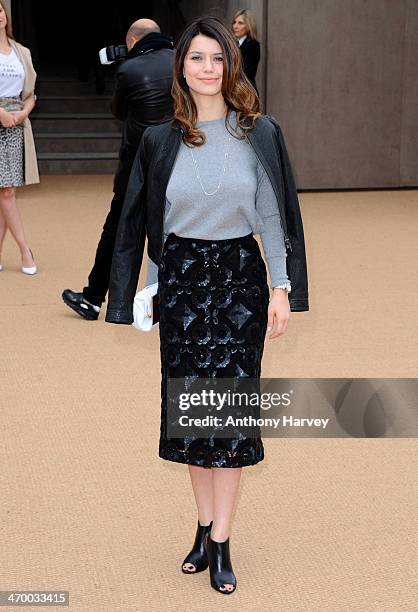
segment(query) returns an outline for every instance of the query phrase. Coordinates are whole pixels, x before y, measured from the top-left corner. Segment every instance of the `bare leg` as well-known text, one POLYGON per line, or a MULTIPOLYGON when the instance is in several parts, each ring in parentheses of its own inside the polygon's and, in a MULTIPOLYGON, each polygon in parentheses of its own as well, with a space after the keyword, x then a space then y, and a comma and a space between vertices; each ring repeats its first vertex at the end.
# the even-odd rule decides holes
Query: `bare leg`
POLYGON ((221 542, 226 540, 229 536, 232 516, 238 492, 242 468, 212 468, 214 511, 212 533, 212 539, 221 542))
MULTIPOLYGON (((213 504, 212 481, 212 468, 204 468, 199 466, 189 465, 188 467, 197 508, 198 512, 198 520, 201 525, 209 525, 213 518, 213 504)), ((182 566, 189 571, 193 571, 196 569, 193 563, 187 563, 182 566)))
POLYGON ((1 256, 4 239, 7 231, 7 226, 5 218, 0 207, 0 266, 1 264, 1 256))
POLYGON ((201 525, 207 525, 213 520, 213 505, 212 482, 212 468, 204 468, 199 466, 189 465, 188 467, 198 512, 198 519, 201 525))
MULTIPOLYGON (((198 512, 198 518, 201 525, 208 525, 213 519, 211 538, 215 541, 222 542, 229 538, 232 517, 238 493, 242 468, 214 468, 208 469, 196 466, 189 465, 189 471, 198 512)), ((190 562, 182 566, 189 571, 194 571, 195 567, 190 562)), ((226 583, 223 590, 234 591, 234 585, 226 583)))
MULTIPOLYGON (((212 468, 213 486, 214 515, 211 536, 212 540, 219 542, 225 542, 229 537, 232 517, 238 493, 242 468, 212 468)), ((222 590, 233 591, 235 587, 231 584, 226 583, 222 590)))
POLYGON ((22 265, 26 267, 31 267, 35 265, 35 263, 30 252, 28 244, 25 237, 21 216, 17 206, 15 188, 9 187, 0 189, 0 209, 5 220, 8 228, 13 236, 20 249, 22 258, 22 265))

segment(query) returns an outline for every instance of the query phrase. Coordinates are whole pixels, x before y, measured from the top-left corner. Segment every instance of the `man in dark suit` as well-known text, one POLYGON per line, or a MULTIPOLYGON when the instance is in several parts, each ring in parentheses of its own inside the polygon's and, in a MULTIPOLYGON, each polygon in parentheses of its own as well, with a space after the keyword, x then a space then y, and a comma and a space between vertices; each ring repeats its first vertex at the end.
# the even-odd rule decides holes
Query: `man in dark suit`
POLYGON ((169 120, 173 115, 173 103, 171 95, 172 75, 175 51, 171 39, 161 34, 158 24, 148 19, 140 19, 132 24, 127 33, 126 42, 128 49, 128 56, 120 65, 116 74, 116 88, 111 104, 112 113, 123 122, 123 130, 122 141, 119 153, 119 164, 114 180, 114 195, 97 249, 94 265, 88 278, 88 284, 81 293, 66 289, 62 293, 63 302, 87 320, 96 320, 106 296, 109 286, 110 272, 117 229, 132 165, 143 133, 147 127, 169 120))

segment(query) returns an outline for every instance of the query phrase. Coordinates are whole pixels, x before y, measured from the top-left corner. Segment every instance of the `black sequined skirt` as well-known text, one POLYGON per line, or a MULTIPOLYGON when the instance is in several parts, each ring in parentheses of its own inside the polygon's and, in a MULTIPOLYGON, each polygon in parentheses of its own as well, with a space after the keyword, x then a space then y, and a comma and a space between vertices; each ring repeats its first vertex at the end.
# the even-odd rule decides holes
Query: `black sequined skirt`
POLYGON ((257 464, 265 457, 261 437, 224 438, 212 436, 203 438, 195 437, 173 438, 167 437, 167 379, 188 377, 219 378, 259 378, 268 318, 269 293, 266 267, 257 242, 252 234, 237 238, 220 240, 207 240, 179 237, 171 232, 165 241, 158 273, 158 294, 160 310, 161 398, 161 420, 159 456, 166 460, 205 467, 239 467, 257 464))

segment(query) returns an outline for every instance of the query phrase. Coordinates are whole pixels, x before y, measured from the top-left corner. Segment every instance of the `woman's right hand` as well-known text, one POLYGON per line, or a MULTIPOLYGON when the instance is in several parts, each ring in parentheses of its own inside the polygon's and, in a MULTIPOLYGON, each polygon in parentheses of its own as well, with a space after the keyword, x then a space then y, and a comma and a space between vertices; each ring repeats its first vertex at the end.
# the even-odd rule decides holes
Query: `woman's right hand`
POLYGON ((0 122, 3 128, 11 128, 16 126, 16 121, 15 117, 4 109, 0 109, 0 122))

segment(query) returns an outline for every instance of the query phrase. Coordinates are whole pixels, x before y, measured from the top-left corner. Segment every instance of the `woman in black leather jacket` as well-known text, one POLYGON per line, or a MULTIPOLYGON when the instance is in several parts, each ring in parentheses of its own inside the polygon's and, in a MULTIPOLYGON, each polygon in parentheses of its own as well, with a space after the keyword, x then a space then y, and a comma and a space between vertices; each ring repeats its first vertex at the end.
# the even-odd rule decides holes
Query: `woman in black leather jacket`
MULTIPOLYGON (((112 266, 106 322, 132 324, 132 306, 147 236, 149 257, 158 265, 158 296, 160 315, 161 390, 162 394, 159 456, 166 460, 187 464, 196 501, 198 519, 194 545, 181 566, 183 574, 192 574, 209 568, 211 587, 225 595, 234 592, 237 582, 232 567, 229 549, 229 534, 238 492, 242 467, 256 464, 265 458, 260 435, 248 435, 238 428, 228 437, 219 437, 219 430, 197 426, 172 434, 181 416, 178 392, 185 393, 202 380, 206 390, 213 388, 217 379, 231 378, 234 385, 250 379, 259 380, 265 335, 269 325, 270 338, 277 338, 285 333, 291 310, 308 311, 308 290, 303 228, 295 185, 281 129, 274 119, 260 114, 258 97, 244 76, 238 48, 231 33, 218 18, 202 18, 188 26, 177 44, 173 78, 174 120, 146 129, 134 162, 118 230, 112 266), (213 149, 207 132, 209 123, 217 124, 226 143, 243 161, 251 160, 251 175, 258 164, 264 168, 278 205, 271 216, 280 217, 276 240, 287 253, 287 272, 291 285, 290 301, 287 288, 276 287, 270 299, 265 265, 253 233, 235 236, 233 226, 220 228, 227 237, 169 234, 164 242, 165 207, 167 191, 185 222, 196 219, 193 232, 199 234, 199 219, 214 218, 213 196, 223 181, 219 206, 240 215, 241 188, 248 200, 248 184, 253 185, 255 206, 256 176, 248 176, 249 183, 243 185, 227 172, 222 151, 215 150, 215 160, 209 154, 213 149), (190 172, 187 181, 173 181, 182 169, 190 172), (205 174, 205 159, 216 166, 212 176, 205 174), (191 161, 198 152, 201 163, 199 174, 191 161), (171 378, 179 381, 180 389, 169 388, 171 378), (200 216, 193 214, 204 201, 200 216), (236 125, 228 123, 234 113, 236 125), (214 191, 207 184, 218 184, 214 191)), ((188 416, 202 415, 201 406, 188 408, 188 416)))

